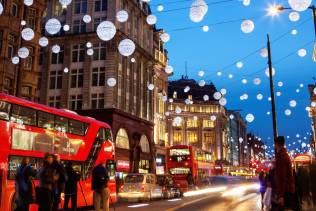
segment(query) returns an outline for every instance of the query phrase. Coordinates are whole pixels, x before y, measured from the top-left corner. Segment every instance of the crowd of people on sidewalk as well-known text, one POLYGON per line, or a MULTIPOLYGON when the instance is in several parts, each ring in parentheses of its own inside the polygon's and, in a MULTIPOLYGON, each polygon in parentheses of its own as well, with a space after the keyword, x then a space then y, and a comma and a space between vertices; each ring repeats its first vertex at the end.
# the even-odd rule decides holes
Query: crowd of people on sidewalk
POLYGON ((313 202, 311 201, 316 199, 316 190, 312 191, 310 186, 312 183, 308 184, 310 175, 301 173, 307 169, 305 168, 298 168, 296 172, 292 167, 292 163, 290 158, 285 147, 285 139, 283 136, 279 136, 275 141, 275 162, 271 164, 269 172, 265 172, 261 171, 259 175, 260 186, 260 190, 262 202, 262 209, 274 211, 278 211, 289 210, 299 211, 309 209, 316 205, 315 201, 313 202), (302 206, 307 199, 310 203, 308 208, 302 206))
MULTIPOLYGON (((64 199, 63 210, 77 210, 77 201, 78 183, 80 180, 80 174, 74 170, 72 161, 67 161, 64 165, 61 161, 59 155, 46 153, 44 157, 43 164, 38 172, 33 168, 28 157, 23 158, 20 165, 17 169, 15 183, 16 192, 15 201, 15 211, 28 211, 31 204, 37 204, 38 208, 38 211, 55 211, 59 210, 62 197, 64 199), (35 187, 33 179, 38 178, 39 184, 35 187), (71 207, 69 207, 69 203, 71 200, 71 207)), ((105 162, 102 162, 93 168, 92 175, 92 191, 94 191, 94 206, 96 211, 109 211, 109 201, 110 193, 107 185, 109 178, 105 162)))

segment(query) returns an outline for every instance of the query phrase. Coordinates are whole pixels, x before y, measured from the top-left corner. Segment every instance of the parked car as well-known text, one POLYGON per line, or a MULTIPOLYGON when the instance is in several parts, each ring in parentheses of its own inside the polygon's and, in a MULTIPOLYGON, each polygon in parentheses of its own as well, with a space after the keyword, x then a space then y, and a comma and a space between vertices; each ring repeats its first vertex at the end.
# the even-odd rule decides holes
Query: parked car
POLYGON ((181 195, 179 187, 175 184, 171 175, 158 175, 157 178, 157 182, 161 189, 163 197, 164 198, 168 199, 173 198, 180 197, 181 195))
POLYGON ((123 199, 131 199, 139 201, 140 200, 144 200, 149 201, 153 198, 158 198, 163 196, 161 194, 157 196, 155 189, 157 189, 157 179, 155 174, 149 174, 131 173, 126 176, 124 180, 124 184, 121 186, 121 190, 119 194, 119 197, 123 199))

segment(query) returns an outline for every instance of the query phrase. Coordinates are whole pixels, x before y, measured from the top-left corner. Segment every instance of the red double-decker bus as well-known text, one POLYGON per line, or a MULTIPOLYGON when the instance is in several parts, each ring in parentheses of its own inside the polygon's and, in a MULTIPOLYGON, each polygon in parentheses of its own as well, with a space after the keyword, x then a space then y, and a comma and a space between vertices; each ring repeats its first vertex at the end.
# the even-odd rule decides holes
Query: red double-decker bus
MULTIPOLYGON (((100 122, 88 117, 82 117, 71 111, 56 109, 0 93, 0 210, 9 211, 14 208, 15 188, 14 181, 17 167, 24 156, 29 157, 34 168, 39 169, 42 165, 44 153, 50 153, 59 154, 63 162, 72 160, 75 170, 80 173, 81 179, 78 185, 78 207, 91 206, 93 203, 93 192, 91 189, 91 173, 94 166, 106 160, 110 178, 108 185, 111 192, 110 203, 116 202, 115 166, 114 155, 114 145, 112 141, 112 136, 110 128, 106 123, 100 122)), ((35 179, 35 186, 39 182, 35 179)), ((35 208, 35 205, 30 208, 35 208)))
POLYGON ((177 146, 172 146, 168 149, 167 156, 167 168, 170 175, 172 175, 174 181, 179 187, 181 191, 181 193, 187 192, 189 189, 187 178, 188 173, 191 172, 192 176, 192 179, 195 181, 197 177, 198 167, 198 163, 195 157, 195 151, 193 147, 192 146, 182 145, 175 145, 177 146))

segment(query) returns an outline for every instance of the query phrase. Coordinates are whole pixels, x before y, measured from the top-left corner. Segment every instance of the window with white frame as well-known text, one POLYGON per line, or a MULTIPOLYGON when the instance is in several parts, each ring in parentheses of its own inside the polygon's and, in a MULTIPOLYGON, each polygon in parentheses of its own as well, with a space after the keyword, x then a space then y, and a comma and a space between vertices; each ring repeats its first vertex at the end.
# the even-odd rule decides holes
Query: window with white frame
POLYGON ((94 18, 94 31, 96 31, 98 26, 101 22, 106 20, 106 17, 97 17, 99 18, 94 18))
POLYGON ((83 20, 74 20, 73 25, 73 33, 76 34, 85 33, 86 31, 86 23, 83 22, 83 20))
POLYGON ((50 71, 50 84, 49 88, 52 89, 61 89, 62 87, 62 81, 63 71, 59 70, 61 71, 50 71))
POLYGON ((82 108, 82 95, 80 94, 76 95, 72 95, 70 96, 69 105, 71 110, 81 110, 82 108))
POLYGON ((31 87, 27 86, 22 86, 21 89, 21 93, 24 95, 30 95, 31 93, 31 87))
POLYGON ((106 46, 105 42, 98 42, 100 43, 95 43, 93 46, 94 53, 93 55, 93 59, 94 61, 99 60, 105 60, 106 58, 106 46))
POLYGON ((60 52, 58 53, 57 54, 52 52, 51 59, 51 64, 63 64, 64 60, 64 46, 62 45, 60 45, 60 52))
POLYGON ((85 14, 87 11, 87 0, 75 0, 74 5, 74 13, 77 14, 85 14))
POLYGON ((93 68, 92 73, 92 86, 105 86, 105 67, 95 67, 97 68, 93 68))
POLYGON ((49 97, 49 101, 48 103, 50 107, 60 108, 61 97, 59 96, 51 96, 49 97))
POLYGON ((70 87, 72 88, 76 88, 83 87, 83 74, 84 70, 82 69, 72 69, 71 71, 70 78, 71 82, 70 83, 70 87))
POLYGON ((36 28, 36 9, 32 8, 29 8, 28 11, 27 23, 29 27, 35 30, 36 28))
POLYGON ((95 0, 95 9, 94 7, 95 12, 106 11, 107 9, 107 0, 95 0))
POLYGON ((91 97, 91 108, 94 109, 100 109, 104 108, 104 94, 102 93, 98 93, 100 94, 92 94, 91 97))
POLYGON ((34 48, 32 47, 28 47, 29 51, 29 55, 26 59, 25 57, 24 64, 24 69, 28 70, 32 70, 33 64, 34 48))
POLYGON ((79 44, 81 45, 73 45, 72 52, 72 62, 83 62, 85 58, 85 48, 83 44, 79 44))

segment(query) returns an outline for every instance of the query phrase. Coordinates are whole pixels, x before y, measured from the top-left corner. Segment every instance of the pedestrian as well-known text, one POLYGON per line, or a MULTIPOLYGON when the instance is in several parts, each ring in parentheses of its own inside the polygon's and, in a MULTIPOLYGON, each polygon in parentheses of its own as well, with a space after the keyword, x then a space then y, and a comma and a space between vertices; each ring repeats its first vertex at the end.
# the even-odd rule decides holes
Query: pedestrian
POLYGON ((66 173, 65 169, 60 160, 60 156, 57 154, 54 155, 54 160, 52 166, 55 171, 57 179, 54 184, 53 202, 53 206, 52 210, 55 211, 59 210, 58 209, 58 206, 61 200, 61 196, 63 195, 64 196, 65 187, 66 179, 66 173))
POLYGON ((36 172, 32 167, 29 162, 30 161, 28 157, 23 157, 20 165, 17 170, 15 183, 17 198, 16 203, 17 206, 15 210, 18 211, 28 211, 29 209, 29 205, 34 202, 34 191, 33 180, 36 175, 36 172))
POLYGON ((292 166, 290 158, 284 146, 285 142, 285 140, 283 136, 279 136, 275 141, 275 148, 276 152, 275 163, 275 169, 276 189, 276 193, 278 205, 281 210, 286 209, 293 209, 294 206, 293 203, 295 196, 294 197, 295 189, 295 182, 293 174, 292 166))
POLYGON ((54 159, 52 154, 46 153, 48 154, 45 154, 43 165, 39 172, 39 185, 36 190, 36 200, 39 206, 38 207, 38 211, 52 211, 53 199, 53 189, 55 185, 55 180, 56 182, 57 178, 54 168, 52 166, 54 159))
POLYGON ((189 170, 189 173, 188 171, 186 179, 188 184, 188 185, 190 189, 193 189, 194 185, 194 181, 193 176, 191 170, 189 170))
POLYGON ((92 189, 94 192, 94 207, 96 211, 109 211, 109 204, 110 192, 108 186, 107 188, 108 179, 109 181, 108 171, 107 171, 105 162, 102 162, 95 166, 92 172, 92 189))
POLYGON ((261 196, 261 201, 262 209, 264 208, 264 204, 263 201, 264 195, 266 191, 267 187, 267 179, 264 171, 261 171, 259 174, 260 190, 259 189, 261 196))
POLYGON ((73 169, 73 165, 71 161, 68 161, 65 168, 67 177, 67 180, 65 186, 65 195, 64 206, 64 210, 68 210, 69 199, 70 200, 71 198, 71 210, 76 211, 77 209, 77 188, 78 182, 80 179, 80 174, 73 169))

